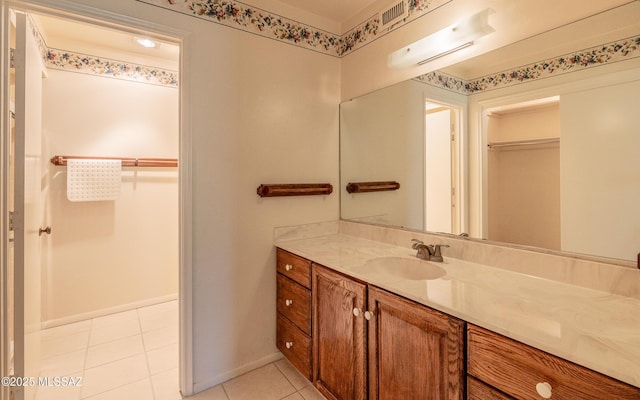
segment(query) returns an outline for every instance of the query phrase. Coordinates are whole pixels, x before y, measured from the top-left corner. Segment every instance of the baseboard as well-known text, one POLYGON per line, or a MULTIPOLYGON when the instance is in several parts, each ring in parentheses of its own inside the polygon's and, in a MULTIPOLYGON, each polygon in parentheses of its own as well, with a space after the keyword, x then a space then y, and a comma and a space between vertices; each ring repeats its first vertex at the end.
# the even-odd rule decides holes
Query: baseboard
POLYGON ((45 329, 86 320, 135 309, 178 299, 178 293, 138 301, 107 308, 100 309, 80 314, 77 314, 66 317, 41 322, 41 329, 45 329))
POLYGON ((202 382, 194 383, 194 394, 205 390, 236 377, 271 363, 279 360, 283 358, 283 354, 279 351, 277 352, 227 372, 202 382))

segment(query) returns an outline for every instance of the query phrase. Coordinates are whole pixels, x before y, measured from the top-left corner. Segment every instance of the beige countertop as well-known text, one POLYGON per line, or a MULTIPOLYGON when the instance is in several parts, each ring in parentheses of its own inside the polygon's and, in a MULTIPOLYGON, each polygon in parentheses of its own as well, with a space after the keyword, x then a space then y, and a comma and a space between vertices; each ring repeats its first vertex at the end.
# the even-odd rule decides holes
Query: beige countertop
POLYGON ((364 281, 425 305, 558 356, 640 388, 640 300, 474 263, 445 256, 443 264, 417 260, 413 249, 341 234, 333 234, 320 237, 276 242, 276 246, 353 277, 364 281), (445 271, 443 276, 426 280, 404 279, 375 269, 382 263, 402 264, 404 259, 409 263, 433 264, 445 271))

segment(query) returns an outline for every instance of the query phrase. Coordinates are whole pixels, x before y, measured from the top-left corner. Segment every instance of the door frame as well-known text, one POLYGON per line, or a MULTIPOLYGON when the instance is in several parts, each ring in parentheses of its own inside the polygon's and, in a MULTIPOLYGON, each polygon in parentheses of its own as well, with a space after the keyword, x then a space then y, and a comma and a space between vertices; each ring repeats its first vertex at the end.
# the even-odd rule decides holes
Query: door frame
MULTIPOLYGON (((132 17, 65 0, 0 0, 0 27, 3 39, 0 45, 0 79, 5 83, 9 82, 9 69, 10 45, 9 41, 10 19, 10 10, 15 9, 71 19, 91 24, 149 36, 176 44, 180 47, 179 62, 179 188, 179 378, 180 389, 185 397, 193 394, 193 385, 192 298, 192 177, 191 159, 192 147, 190 119, 188 102, 189 96, 189 76, 186 63, 188 56, 190 38, 188 32, 132 17)), ((10 125, 10 97, 8 85, 4 83, 0 99, 0 127, 2 134, 0 141, 0 181, 2 188, 0 195, 0 207, 2 211, 0 218, 0 251, 2 284, 0 288, 0 312, 1 316, 0 329, 3 338, 7 337, 7 313, 9 289, 6 285, 9 222, 8 209, 8 197, 9 165, 8 152, 10 125)), ((3 340, 1 346, 0 374, 5 377, 8 370, 8 341, 3 340)), ((1 398, 8 398, 8 387, 2 387, 1 398)))

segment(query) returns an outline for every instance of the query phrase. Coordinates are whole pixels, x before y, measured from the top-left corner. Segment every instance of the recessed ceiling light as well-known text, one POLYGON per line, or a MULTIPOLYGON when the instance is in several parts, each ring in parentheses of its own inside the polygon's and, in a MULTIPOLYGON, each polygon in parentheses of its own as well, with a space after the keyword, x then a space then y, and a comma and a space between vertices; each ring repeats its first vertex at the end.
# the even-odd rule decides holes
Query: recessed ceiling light
POLYGON ((147 48, 153 48, 157 46, 157 43, 154 41, 150 39, 146 38, 135 38, 135 42, 140 45, 147 48))

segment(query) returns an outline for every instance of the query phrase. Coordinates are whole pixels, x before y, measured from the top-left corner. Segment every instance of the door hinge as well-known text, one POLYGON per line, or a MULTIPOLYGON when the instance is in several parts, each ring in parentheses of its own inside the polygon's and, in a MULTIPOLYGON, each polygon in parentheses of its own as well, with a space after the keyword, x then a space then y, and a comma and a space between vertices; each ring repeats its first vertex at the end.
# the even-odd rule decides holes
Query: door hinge
POLYGON ((12 48, 10 50, 10 68, 15 68, 15 50, 16 49, 12 48))
POLYGON ((9 231, 14 231, 14 211, 9 211, 9 231))

